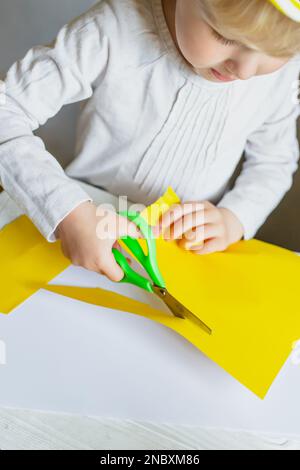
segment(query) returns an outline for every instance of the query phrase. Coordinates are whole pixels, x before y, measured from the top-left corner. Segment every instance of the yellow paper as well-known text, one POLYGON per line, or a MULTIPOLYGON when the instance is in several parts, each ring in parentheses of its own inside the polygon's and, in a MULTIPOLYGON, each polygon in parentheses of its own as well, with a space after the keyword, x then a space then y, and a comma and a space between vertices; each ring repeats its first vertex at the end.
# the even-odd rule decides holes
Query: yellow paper
MULTIPOLYGON (((293 342, 300 338, 300 301, 298 293, 298 281, 300 273, 300 258, 290 251, 256 240, 238 242, 225 252, 201 256, 179 248, 176 242, 167 242, 160 238, 157 242, 157 260, 168 289, 177 299, 193 312, 214 331, 211 337, 187 320, 183 326, 177 318, 171 326, 261 398, 263 398, 292 350, 293 342)), ((162 322, 170 327, 170 319, 162 322)), ((152 220, 152 225, 156 224, 157 220, 152 220)), ((142 239, 142 244, 145 250, 145 243, 142 239)))
POLYGON ((71 263, 62 255, 59 242, 49 244, 26 216, 21 216, 10 224, 4 227, 0 232, 0 258, 1 262, 0 281, 0 314, 8 314, 22 302, 32 295, 67 267, 71 263))
MULTIPOLYGON (((172 317, 132 299, 100 289, 60 286, 47 286, 48 290, 83 301, 145 316, 173 329, 188 340, 258 396, 263 398, 292 350, 292 344, 300 338, 300 302, 298 298, 298 281, 300 273, 300 259, 289 251, 255 240, 237 243, 225 252, 202 256, 180 249, 175 242, 166 242, 162 239, 157 239, 158 262, 169 291, 213 329, 213 335, 209 336, 192 322, 172 317)), ((7 313, 70 264, 60 252, 59 243, 51 244, 47 243, 26 217, 22 217, 0 232, 0 255, 3 260, 1 276, 0 312, 7 313)), ((168 209, 162 196, 163 212, 168 209)), ((173 193, 170 204, 178 202, 173 193)), ((153 217, 147 221, 153 225, 157 222, 153 217)), ((156 218, 161 214, 162 210, 155 210, 156 218)), ((145 248, 145 240, 140 242, 145 248)))

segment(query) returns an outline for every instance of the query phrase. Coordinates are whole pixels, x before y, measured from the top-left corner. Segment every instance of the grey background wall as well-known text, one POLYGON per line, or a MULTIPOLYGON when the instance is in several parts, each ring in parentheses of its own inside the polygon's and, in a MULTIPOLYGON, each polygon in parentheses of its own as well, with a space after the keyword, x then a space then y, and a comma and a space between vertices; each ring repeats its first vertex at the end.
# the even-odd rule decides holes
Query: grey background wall
MULTIPOLYGON (((35 45, 49 43, 55 38, 59 29, 73 18, 77 16, 94 4, 96 0, 0 0, 0 79, 14 62, 23 57, 29 49, 35 45)), ((49 151, 65 166, 72 158, 75 133, 76 118, 79 108, 79 104, 75 104, 64 107, 58 115, 51 119, 41 128, 36 132, 45 142, 49 151)))
MULTIPOLYGON (((0 77, 4 75, 7 70, 14 61, 24 56, 28 49, 34 45, 48 43, 55 37, 59 29, 72 18, 78 15, 94 4, 95 0, 0 0, 0 77)), ((295 177, 295 183, 293 188, 270 217, 256 237, 300 252, 300 217, 299 213, 300 199, 300 170, 295 177)), ((80 106, 76 104, 64 107, 58 115, 50 121, 37 132, 44 140, 50 152, 60 161, 63 166, 72 159, 73 154, 76 118, 80 106)), ((300 137, 300 127, 298 122, 299 135, 300 137)))

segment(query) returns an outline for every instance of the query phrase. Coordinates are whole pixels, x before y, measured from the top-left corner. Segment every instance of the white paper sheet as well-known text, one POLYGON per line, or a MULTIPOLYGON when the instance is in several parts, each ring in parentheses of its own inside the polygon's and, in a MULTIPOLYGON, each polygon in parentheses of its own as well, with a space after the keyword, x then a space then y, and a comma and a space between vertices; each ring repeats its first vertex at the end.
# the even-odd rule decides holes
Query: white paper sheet
MULTIPOLYGON (((0 406, 42 410, 165 423, 194 425, 276 433, 300 436, 300 365, 293 364, 290 357, 263 402, 215 364, 187 341, 172 331, 143 317, 95 306, 60 296, 42 289, 7 316, 0 314, 0 340, 5 347, 6 364, 0 364, 0 406)), ((94 287, 99 286, 119 292, 163 309, 160 299, 134 286, 112 283, 104 277, 81 268, 72 266, 58 276, 52 283, 94 287)))

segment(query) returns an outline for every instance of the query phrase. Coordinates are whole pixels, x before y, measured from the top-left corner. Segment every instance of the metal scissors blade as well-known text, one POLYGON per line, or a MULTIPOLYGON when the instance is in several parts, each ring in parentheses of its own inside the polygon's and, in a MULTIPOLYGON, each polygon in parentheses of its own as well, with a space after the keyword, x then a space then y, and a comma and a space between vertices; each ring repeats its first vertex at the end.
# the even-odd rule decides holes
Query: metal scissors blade
POLYGON ((175 316, 182 319, 187 318, 196 323, 207 333, 210 335, 212 334, 212 330, 202 321, 193 313, 189 310, 183 305, 174 297, 170 294, 166 288, 160 287, 154 284, 152 287, 154 292, 169 308, 174 315, 175 316))

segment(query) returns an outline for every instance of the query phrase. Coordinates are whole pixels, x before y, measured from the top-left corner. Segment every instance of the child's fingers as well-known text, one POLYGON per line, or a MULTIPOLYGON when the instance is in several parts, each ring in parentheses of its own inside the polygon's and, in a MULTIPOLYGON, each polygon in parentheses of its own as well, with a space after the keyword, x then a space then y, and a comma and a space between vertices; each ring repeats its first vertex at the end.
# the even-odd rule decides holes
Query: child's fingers
POLYGON ((161 217, 158 224, 157 224, 160 228, 160 232, 164 232, 165 229, 183 217, 194 212, 198 212, 204 209, 204 203, 193 201, 182 204, 176 204, 172 205, 168 211, 164 214, 161 217))
POLYGON ((164 231, 163 235, 165 239, 182 239, 184 234, 190 232, 200 226, 204 226, 205 212, 206 211, 202 210, 185 215, 178 220, 164 231))
POLYGON ((193 253, 203 255, 212 253, 217 252, 224 251, 225 247, 219 238, 214 238, 204 242, 204 244, 202 248, 198 250, 191 250, 193 253))
MULTIPOLYGON (((178 220, 167 229, 164 233, 164 238, 171 239, 181 239, 184 235, 187 239, 186 234, 188 233, 190 234, 193 229, 197 230, 198 227, 204 226, 208 226, 213 224, 217 225, 219 221, 219 214, 217 209, 209 207, 202 210, 195 213, 185 215, 183 218, 178 220)), ((192 233, 191 235, 193 240, 192 233)))
POLYGON ((178 245, 182 248, 187 250, 191 249, 193 245, 198 245, 198 249, 199 249, 199 245, 202 245, 205 237, 204 230, 205 232, 205 227, 206 226, 202 225, 201 226, 192 228, 192 229, 185 233, 182 238, 178 241, 178 245))
POLYGON ((134 238, 144 238, 141 232, 135 223, 126 217, 119 215, 112 211, 106 210, 101 212, 97 210, 97 215, 99 216, 99 220, 96 226, 96 235, 99 240, 108 240, 112 243, 117 239, 123 236, 127 235, 134 238))
POLYGON ((130 264, 132 263, 132 259, 126 256, 127 254, 127 253, 124 249, 119 243, 117 240, 113 245, 113 249, 114 248, 118 250, 123 253, 126 258, 127 262, 130 264))
POLYGON ((180 240, 180 244, 184 249, 193 250, 199 250, 199 244, 201 248, 204 242, 204 241, 210 239, 219 237, 221 234, 221 229, 219 225, 213 224, 206 224, 202 226, 197 227, 184 234, 183 240, 180 240))

